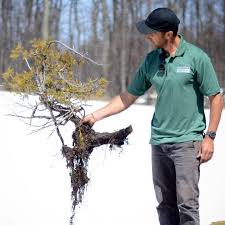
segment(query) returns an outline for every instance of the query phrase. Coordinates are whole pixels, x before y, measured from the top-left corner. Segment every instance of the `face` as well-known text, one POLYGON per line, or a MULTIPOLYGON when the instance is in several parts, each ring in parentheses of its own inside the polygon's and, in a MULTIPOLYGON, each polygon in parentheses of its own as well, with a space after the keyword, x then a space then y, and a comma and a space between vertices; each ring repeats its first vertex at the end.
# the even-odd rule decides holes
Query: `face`
POLYGON ((165 48, 167 46, 169 39, 170 41, 171 36, 170 32, 162 33, 164 32, 156 32, 146 35, 145 36, 145 40, 150 43, 150 45, 154 48, 165 48))

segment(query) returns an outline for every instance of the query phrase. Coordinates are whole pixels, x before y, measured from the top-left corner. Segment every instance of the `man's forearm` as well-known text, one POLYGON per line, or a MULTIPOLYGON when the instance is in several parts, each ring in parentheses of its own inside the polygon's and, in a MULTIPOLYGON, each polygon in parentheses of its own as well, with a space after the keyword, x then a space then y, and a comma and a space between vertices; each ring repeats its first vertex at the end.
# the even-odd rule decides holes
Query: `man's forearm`
MULTIPOLYGON (((216 132, 220 121, 221 115, 223 108, 223 97, 221 94, 217 94, 217 95, 209 97, 210 103, 210 118, 209 122, 208 131, 216 132)), ((214 150, 214 143, 213 139, 215 139, 210 137, 211 136, 206 135, 202 143, 202 144, 198 157, 200 157, 200 162, 203 163, 207 162, 208 161, 212 158, 214 150)))
POLYGON ((223 100, 223 96, 221 94, 217 94, 217 95, 209 97, 210 101, 210 118, 208 127, 208 131, 217 131, 218 126, 220 121, 221 115, 223 108, 224 103, 223 100))
POLYGON ((125 92, 115 97, 104 107, 92 113, 96 121, 98 121, 107 117, 121 112, 128 108, 137 98, 137 97, 132 95, 127 92, 125 92))

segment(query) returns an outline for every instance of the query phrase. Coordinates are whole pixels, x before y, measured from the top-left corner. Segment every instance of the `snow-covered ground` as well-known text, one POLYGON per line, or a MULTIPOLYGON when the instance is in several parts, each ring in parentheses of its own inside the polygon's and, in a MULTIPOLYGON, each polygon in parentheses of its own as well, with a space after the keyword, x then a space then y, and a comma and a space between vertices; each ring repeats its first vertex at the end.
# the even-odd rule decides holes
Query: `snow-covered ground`
MULTIPOLYGON (((55 133, 49 138, 50 130, 30 135, 32 128, 16 118, 3 116, 8 113, 12 113, 15 109, 12 105, 19 99, 12 94, 0 91, 0 138, 1 142, 0 159, 0 225, 68 225, 71 211, 70 192, 70 181, 65 161, 62 157, 60 151, 61 145, 55 133)), ((154 110, 153 106, 134 105, 124 112, 96 123, 94 129, 101 131, 113 131, 132 124, 134 131, 129 137, 129 145, 124 146, 123 151, 119 150, 110 152, 106 146, 96 149, 91 157, 89 169, 91 181, 87 189, 83 203, 77 210, 75 225, 122 225, 126 224, 133 225, 159 225, 155 208, 157 204, 153 189, 151 171, 151 149, 148 143, 150 132, 150 121, 154 110)), ((209 225, 212 221, 225 220, 225 138, 225 114, 224 114, 218 131, 218 135, 215 141, 215 151, 214 158, 209 162, 201 166, 200 193, 200 207, 201 225, 209 225)), ((72 127, 68 126, 63 132, 69 146, 71 139, 72 127)), ((88 107, 86 111, 92 111, 106 104, 105 102, 95 102, 89 103, 93 106, 88 107)), ((205 111, 208 119, 208 110, 205 111)))

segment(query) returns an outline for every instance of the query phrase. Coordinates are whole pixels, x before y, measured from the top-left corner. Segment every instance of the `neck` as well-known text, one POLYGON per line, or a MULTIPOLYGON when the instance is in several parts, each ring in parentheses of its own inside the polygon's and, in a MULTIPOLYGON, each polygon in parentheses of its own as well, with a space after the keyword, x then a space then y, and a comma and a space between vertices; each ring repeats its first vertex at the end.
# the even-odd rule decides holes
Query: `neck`
POLYGON ((179 36, 178 35, 170 41, 168 41, 164 48, 164 50, 172 56, 175 55, 177 49, 180 43, 180 41, 181 41, 179 36))

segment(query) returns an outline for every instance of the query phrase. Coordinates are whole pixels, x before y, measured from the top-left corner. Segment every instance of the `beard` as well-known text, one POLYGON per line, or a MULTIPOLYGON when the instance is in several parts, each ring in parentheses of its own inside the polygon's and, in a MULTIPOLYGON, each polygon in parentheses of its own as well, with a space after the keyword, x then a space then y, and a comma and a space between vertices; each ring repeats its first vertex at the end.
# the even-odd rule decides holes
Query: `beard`
POLYGON ((163 48, 165 46, 164 43, 159 42, 155 42, 151 41, 150 43, 149 41, 149 45, 151 49, 163 48))
POLYGON ((167 46, 168 45, 168 41, 163 34, 160 39, 156 40, 153 40, 149 41, 148 40, 150 48, 152 49, 163 48, 167 46))

